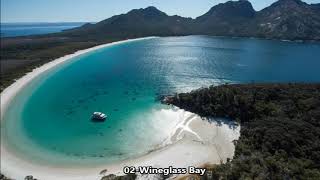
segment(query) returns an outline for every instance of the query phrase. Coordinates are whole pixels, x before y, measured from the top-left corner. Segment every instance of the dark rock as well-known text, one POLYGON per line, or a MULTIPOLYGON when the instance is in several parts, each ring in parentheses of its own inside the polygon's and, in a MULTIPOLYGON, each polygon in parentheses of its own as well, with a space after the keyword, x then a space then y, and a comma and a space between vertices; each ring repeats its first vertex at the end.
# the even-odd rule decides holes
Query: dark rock
POLYGON ((119 176, 117 176, 113 174, 107 176, 105 176, 100 180, 135 180, 137 176, 135 174, 131 175, 119 176))

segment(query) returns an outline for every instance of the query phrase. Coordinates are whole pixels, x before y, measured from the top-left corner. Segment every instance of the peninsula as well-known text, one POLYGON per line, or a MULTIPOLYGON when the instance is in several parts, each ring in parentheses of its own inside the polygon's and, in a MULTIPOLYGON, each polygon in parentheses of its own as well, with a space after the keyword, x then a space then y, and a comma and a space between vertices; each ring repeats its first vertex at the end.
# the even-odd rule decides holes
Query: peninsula
POLYGON ((0 180, 9 180, 4 176, 31 179, 56 179, 59 173, 59 179, 140 179, 141 173, 124 176, 123 167, 130 165, 135 166, 147 165, 185 167, 191 166, 208 168, 203 179, 307 179, 320 179, 320 87, 317 68, 320 37, 320 4, 308 4, 300 0, 280 0, 257 12, 248 0, 238 0, 219 4, 213 7, 206 13, 196 18, 187 18, 175 15, 171 16, 152 6, 145 8, 131 10, 127 13, 113 16, 97 23, 88 23, 80 27, 51 34, 1 38, 1 130, 1 139, 10 140, 20 149, 33 155, 47 158, 62 162, 83 162, 84 166, 63 165, 53 166, 45 161, 34 163, 20 154, 1 140, 1 167, 0 180), (99 127, 88 121, 87 116, 96 111, 108 113, 108 122, 99 127), (257 76, 256 82, 283 82, 288 84, 220 84, 229 83, 247 83, 257 76), (178 92, 165 98, 162 102, 173 106, 165 106, 153 98, 178 92), (50 153, 30 144, 32 138, 42 147, 47 148, 50 153), (91 167, 85 162, 102 162, 91 167), (210 86, 215 85, 185 93, 191 89, 210 86), (293 84, 296 82, 308 82, 313 84, 293 84), (286 67, 290 73, 281 73, 286 67), (157 38, 177 35, 179 37, 157 38), (281 41, 299 41, 293 43, 281 41), (60 71, 54 75, 54 70, 60 71))
POLYGON ((184 109, 201 115, 205 117, 212 116, 217 117, 227 117, 233 119, 241 123, 241 135, 238 141, 234 142, 236 146, 234 159, 228 163, 218 166, 207 174, 214 179, 268 179, 268 177, 272 177, 276 179, 306 179, 306 177, 317 180, 320 176, 320 153, 319 149, 320 139, 320 84, 249 84, 247 85, 225 85, 201 89, 188 93, 182 93, 175 96, 166 98, 166 102, 177 106, 184 109))
POLYGON ((300 0, 280 0, 267 7, 260 11, 255 11, 249 1, 243 0, 238 0, 219 4, 213 7, 205 14, 194 19, 177 16, 170 16, 154 7, 148 7, 144 9, 135 9, 125 14, 116 15, 112 17, 95 24, 87 23, 81 27, 72 29, 59 33, 44 35, 37 35, 9 38, 1 38, 1 91, 15 80, 36 67, 63 56, 84 49, 103 44, 121 40, 152 36, 173 36, 196 35, 226 36, 233 37, 251 37, 271 39, 292 40, 307 40, 320 41, 320 13, 319 4, 307 4, 300 0))

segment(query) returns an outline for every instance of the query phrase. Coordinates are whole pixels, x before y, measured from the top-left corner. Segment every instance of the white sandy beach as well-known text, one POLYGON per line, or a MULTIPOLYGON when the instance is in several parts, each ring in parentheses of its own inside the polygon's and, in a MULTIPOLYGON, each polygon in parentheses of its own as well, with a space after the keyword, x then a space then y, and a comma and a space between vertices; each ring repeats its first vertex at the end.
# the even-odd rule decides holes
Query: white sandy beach
MULTIPOLYGON (((103 170, 107 169, 107 174, 123 175, 123 166, 135 166, 150 165, 154 167, 166 167, 171 166, 179 168, 187 167, 191 165, 198 166, 208 163, 213 164, 218 164, 228 158, 232 158, 234 153, 234 146, 232 141, 239 138, 240 134, 240 127, 238 126, 234 129, 230 129, 228 124, 221 123, 221 124, 214 122, 210 123, 202 119, 198 116, 192 113, 181 110, 174 110, 182 115, 182 120, 168 138, 165 145, 161 145, 158 149, 141 157, 124 161, 114 164, 103 165, 89 168, 80 167, 60 167, 56 166, 39 164, 20 158, 9 150, 1 140, 1 173, 11 178, 20 180, 29 175, 42 180, 54 180, 58 179, 65 180, 94 180, 99 179, 103 176, 99 173, 103 170)), ((148 37, 117 42, 98 46, 84 50, 78 51, 76 53, 59 58, 36 69, 19 79, 1 93, 1 122, 4 121, 3 114, 9 106, 12 99, 26 85, 36 77, 46 71, 72 59, 72 58, 91 51, 105 47, 130 41, 135 41, 155 37, 148 37)), ((164 111, 174 111, 169 109, 164 111)))

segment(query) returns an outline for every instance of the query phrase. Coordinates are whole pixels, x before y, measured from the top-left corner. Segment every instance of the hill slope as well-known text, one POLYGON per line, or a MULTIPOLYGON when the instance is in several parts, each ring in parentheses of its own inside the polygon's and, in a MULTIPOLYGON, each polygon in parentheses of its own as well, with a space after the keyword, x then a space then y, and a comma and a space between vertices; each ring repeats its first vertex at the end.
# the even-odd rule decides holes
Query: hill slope
POLYGON ((144 9, 135 9, 125 14, 117 15, 110 18, 102 21, 96 24, 88 24, 79 28, 67 31, 63 34, 68 35, 74 35, 76 34, 81 36, 85 33, 91 36, 100 36, 104 35, 113 37, 130 38, 134 37, 151 36, 156 35, 156 36, 179 35, 184 35, 188 34, 191 30, 193 20, 190 18, 185 18, 178 16, 169 16, 156 8, 151 6, 144 9))
POLYGON ((245 31, 247 26, 255 17, 256 13, 252 6, 250 2, 246 1, 230 1, 228 2, 219 4, 210 9, 207 13, 197 18, 196 18, 194 27, 196 31, 196 34, 219 35, 228 36, 245 36, 249 34, 245 31))
POLYGON ((76 36, 80 37, 85 35, 91 37, 100 37, 104 36, 126 38, 157 35, 155 36, 184 35, 198 34, 205 35, 232 36, 247 36, 277 39, 304 40, 320 40, 320 15, 319 4, 308 5, 300 0, 280 0, 268 7, 260 11, 256 12, 249 1, 243 0, 231 1, 219 4, 213 7, 205 14, 195 19, 185 18, 178 16, 169 16, 163 12, 154 7, 150 7, 143 9, 135 9, 125 14, 117 15, 96 24, 88 24, 82 27, 65 32, 64 35, 71 36, 76 36))
POLYGON ((205 14, 194 19, 177 16, 170 16, 154 7, 150 7, 143 9, 136 9, 124 14, 114 16, 95 24, 86 24, 81 27, 54 34, 6 38, 1 38, 1 89, 9 85, 14 79, 19 77, 36 66, 40 65, 67 54, 101 44, 131 38, 150 36, 171 36, 192 35, 196 34, 201 35, 256 37, 271 39, 310 40, 320 41, 320 4, 314 4, 310 5, 305 3, 300 0, 281 0, 262 10, 257 12, 253 9, 251 3, 244 0, 226 2, 213 7, 205 14))
POLYGON ((264 9, 258 12, 250 31, 253 36, 263 37, 277 39, 309 39, 309 40, 313 39, 320 40, 320 9, 317 9, 317 5, 309 5, 299 0, 279 0, 279 1, 264 9))

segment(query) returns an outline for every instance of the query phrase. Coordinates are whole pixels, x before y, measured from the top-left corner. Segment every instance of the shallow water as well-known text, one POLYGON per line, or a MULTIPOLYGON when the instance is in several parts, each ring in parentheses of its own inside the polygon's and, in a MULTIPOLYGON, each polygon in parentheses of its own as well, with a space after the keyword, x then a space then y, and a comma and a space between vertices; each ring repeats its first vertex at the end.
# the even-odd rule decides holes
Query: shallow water
POLYGON ((81 56, 49 72, 44 76, 37 78, 14 99, 4 117, 5 121, 2 126, 4 131, 3 135, 9 145, 18 152, 37 160, 43 160, 54 163, 109 162, 113 162, 141 155, 152 150, 168 138, 179 122, 183 120, 181 115, 169 107, 161 104, 155 99, 158 95, 186 92, 197 88, 228 83, 267 82, 320 82, 320 73, 318 69, 320 65, 320 43, 301 43, 233 38, 220 38, 204 36, 188 36, 186 37, 175 37, 159 38, 127 43, 101 49, 81 56), (109 119, 104 123, 91 123, 90 118, 93 111, 100 111, 107 114, 109 119), (49 151, 53 156, 46 155, 49 151))

